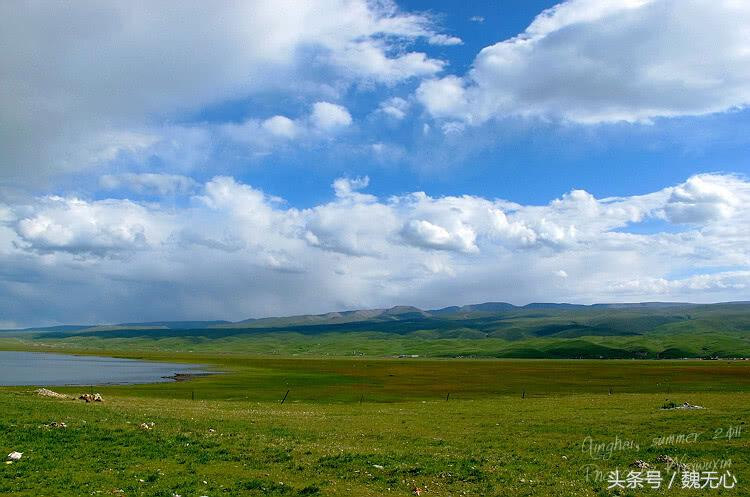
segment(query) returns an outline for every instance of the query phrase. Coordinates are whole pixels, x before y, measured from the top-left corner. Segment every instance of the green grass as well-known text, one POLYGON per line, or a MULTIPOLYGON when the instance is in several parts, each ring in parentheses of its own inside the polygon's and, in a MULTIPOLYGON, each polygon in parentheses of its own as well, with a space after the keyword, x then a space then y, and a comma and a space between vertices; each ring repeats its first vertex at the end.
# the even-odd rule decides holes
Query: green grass
MULTIPOLYGON (((705 411, 660 411, 662 396, 654 394, 580 395, 541 398, 499 397, 483 400, 345 404, 174 400, 132 397, 110 397, 101 405, 37 398, 25 392, 0 392, 0 447, 25 451, 21 462, 0 468, 0 495, 111 495, 121 489, 125 495, 173 496, 228 495, 410 495, 415 486, 429 489, 428 495, 611 495, 603 481, 587 481, 596 471, 623 470, 637 458, 654 462, 663 453, 692 463, 731 459, 731 469, 744 485, 750 452, 746 439, 713 439, 717 429, 742 424, 750 413, 750 394, 703 393, 691 395, 691 401, 707 406, 705 411), (615 451, 604 461, 589 448, 594 444, 610 443, 617 438, 635 442, 639 448, 615 451), (654 447, 654 441, 668 434, 700 432, 696 442, 654 447), (68 429, 52 429, 44 426, 53 421, 67 422, 68 429), (145 432, 137 426, 144 422, 155 422, 154 429, 145 432)), ((689 491, 627 492, 623 495, 695 495, 689 491)), ((747 495, 746 491, 724 492, 711 491, 712 495, 747 495)))
MULTIPOLYGON (((425 495, 588 496, 615 495, 595 471, 625 470, 637 458, 663 469, 655 460, 660 454, 699 464, 731 459, 731 470, 740 481, 733 491, 703 490, 707 495, 748 495, 750 445, 742 429, 750 414, 750 363, 741 361, 527 360, 469 360, 263 357, 244 353, 145 351, 126 351, 123 343, 112 355, 202 363, 225 373, 180 383, 95 387, 105 398, 103 405, 37 397, 29 387, 0 387, 0 452, 21 451, 25 456, 18 463, 0 466, 0 495, 63 495, 192 496, 411 495, 414 486, 428 489, 425 495), (661 410, 669 401, 705 405, 704 411, 661 410), (633 442, 629 448, 602 454, 594 449, 619 440, 633 442), (66 430, 46 427, 54 421, 67 423, 66 430), (151 431, 138 428, 142 422, 156 423, 151 431), (283 405, 279 402, 288 389, 289 396, 283 405), (684 435, 698 433, 694 440, 684 435)), ((620 495, 696 495, 697 491, 623 491, 620 495)), ((89 390, 85 386, 54 389, 72 394, 89 390)), ((2 342, 1 346, 23 348, 26 343, 2 342)), ((77 352, 95 353, 99 345, 77 352)))
MULTIPOLYGON (((215 337, 210 330, 199 330, 195 336, 165 336, 158 331, 146 330, 143 336, 132 337, 104 336, 71 336, 52 338, 43 334, 0 338, 0 347, 7 348, 138 352, 158 350, 176 353, 202 352, 219 353, 241 351, 262 355, 324 357, 384 357, 415 354, 423 357, 450 358, 472 357, 481 358, 651 358, 750 357, 750 333, 744 332, 681 331, 661 332, 642 335, 608 336, 580 336, 572 338, 540 337, 515 340, 493 337, 477 338, 438 336, 434 332, 423 330, 404 335, 368 332, 337 332, 309 335, 293 332, 269 332, 215 337)), ((478 333, 470 330, 460 334, 478 333)))
POLYGON ((619 309, 595 307, 561 308, 535 308, 426 314, 406 313, 381 315, 352 322, 341 322, 342 317, 308 316, 270 319, 244 323, 220 324, 176 323, 172 329, 156 324, 103 326, 75 329, 57 329, 35 332, 0 332, 0 344, 17 342, 26 348, 47 347, 112 351, 121 350, 188 352, 195 349, 204 352, 251 351, 258 355, 303 356, 358 356, 379 357, 409 354, 432 357, 556 358, 657 358, 750 357, 750 303, 704 305, 685 305, 674 307, 640 307, 619 309))

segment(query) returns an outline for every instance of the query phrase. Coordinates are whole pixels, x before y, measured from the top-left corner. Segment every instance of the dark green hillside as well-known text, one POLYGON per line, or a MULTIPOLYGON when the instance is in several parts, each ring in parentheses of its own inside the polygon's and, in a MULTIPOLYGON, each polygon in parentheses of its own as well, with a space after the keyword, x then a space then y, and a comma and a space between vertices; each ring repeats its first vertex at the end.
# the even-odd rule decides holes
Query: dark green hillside
POLYGON ((671 303, 609 304, 583 305, 538 303, 520 307, 501 302, 451 307, 425 311, 414 307, 402 306, 386 309, 355 310, 323 314, 257 319, 233 323, 217 321, 183 322, 154 322, 82 327, 57 327, 21 332, 7 332, 3 335, 39 345, 46 344, 100 348, 139 347, 147 350, 155 346, 172 350, 186 350, 198 345, 220 351, 240 351, 266 354, 332 355, 336 356, 359 355, 377 356, 414 355, 443 357, 602 358, 671 358, 750 357, 750 303, 744 302, 703 305, 671 303))

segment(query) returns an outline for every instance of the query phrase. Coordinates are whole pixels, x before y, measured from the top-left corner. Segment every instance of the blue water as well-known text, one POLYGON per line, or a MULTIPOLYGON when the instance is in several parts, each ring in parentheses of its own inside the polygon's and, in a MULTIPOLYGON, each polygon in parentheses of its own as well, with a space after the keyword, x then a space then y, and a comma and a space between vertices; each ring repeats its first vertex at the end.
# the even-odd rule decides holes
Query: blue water
POLYGON ((177 373, 204 373, 199 365, 156 362, 92 356, 82 356, 46 353, 0 351, 0 386, 45 386, 123 384, 150 383, 172 381, 169 377, 177 373))

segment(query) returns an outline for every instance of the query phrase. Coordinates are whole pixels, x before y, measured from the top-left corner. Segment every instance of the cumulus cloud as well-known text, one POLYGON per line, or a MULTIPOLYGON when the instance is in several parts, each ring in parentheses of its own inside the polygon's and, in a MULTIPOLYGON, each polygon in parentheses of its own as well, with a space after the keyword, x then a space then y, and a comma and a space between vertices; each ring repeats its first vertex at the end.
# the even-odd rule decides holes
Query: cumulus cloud
MULTIPOLYGON (((403 12, 390 1, 351 0, 212 2, 164 2, 157 9, 149 2, 138 0, 124 3, 51 5, 1 3, 0 8, 0 68, 0 146, 3 150, 0 179, 18 176, 29 179, 65 171, 78 170, 148 144, 148 137, 136 136, 132 131, 174 121, 175 116, 198 112, 207 106, 270 92, 307 96, 312 100, 341 91, 356 82, 391 85, 410 78, 431 76, 443 68, 444 62, 407 48, 417 39, 451 42, 452 37, 440 37, 430 16, 403 12)), ((295 130, 288 121, 274 117, 262 124, 269 133, 290 138, 295 130)), ((329 120, 322 117, 321 123, 342 124, 343 112, 329 120)))
POLYGON ((215 137, 224 138, 249 146, 256 150, 272 150, 274 145, 290 141, 303 142, 313 141, 340 133, 352 124, 353 119, 346 107, 329 102, 322 101, 313 103, 308 112, 293 119, 282 115, 276 115, 263 120, 253 118, 237 123, 227 123, 211 126, 202 124, 197 127, 215 137))
POLYGON ((699 175, 691 178, 682 185, 674 188, 665 207, 665 216, 673 223, 703 223, 730 218, 739 204, 739 199, 734 190, 737 184, 736 179, 731 177, 723 178, 717 178, 713 176, 699 175))
POLYGON ((43 199, 16 222, 16 230, 23 248, 44 253, 63 252, 74 254, 91 254, 102 255, 123 254, 130 251, 145 249, 159 242, 163 235, 166 221, 165 214, 158 212, 151 212, 148 207, 128 201, 109 200, 90 202, 76 198, 67 198, 51 196, 43 199))
POLYGON ((392 97, 380 103, 378 110, 383 113, 397 120, 401 120, 405 118, 410 105, 408 101, 399 97, 392 97))
POLYGON ((347 127, 352 123, 352 118, 346 107, 328 102, 317 102, 313 105, 313 109, 310 117, 311 121, 316 128, 322 131, 326 132, 347 127))
MULTIPOLYGON (((350 198, 356 195, 361 199, 364 195, 354 193, 358 190, 364 189, 368 186, 370 181, 369 177, 365 176, 364 177, 350 178, 337 178, 332 185, 336 196, 340 198, 350 198)), ((370 196, 366 197, 375 198, 370 196)))
POLYGON ((465 83, 461 78, 451 75, 441 79, 429 80, 422 83, 417 90, 417 99, 428 109, 430 113, 436 117, 443 117, 464 118, 468 120, 472 117, 467 107, 466 96, 465 83))
POLYGON ((297 124, 286 116, 277 115, 263 121, 262 127, 273 135, 286 138, 294 138, 298 131, 297 124))
POLYGON ((471 70, 465 76, 450 76, 423 82, 417 92, 417 97, 432 115, 439 118, 457 119, 476 124, 495 118, 509 116, 531 116, 584 123, 627 122, 645 122, 661 117, 700 115, 741 108, 750 103, 750 47, 747 27, 750 23, 750 4, 733 0, 706 1, 702 0, 569 0, 541 13, 522 34, 485 48, 476 56, 471 70))
POLYGON ((457 226, 454 230, 449 230, 444 227, 425 220, 418 220, 414 219, 407 222, 402 230, 402 235, 407 242, 416 246, 431 249, 456 250, 462 252, 476 252, 478 250, 475 244, 476 234, 470 227, 461 225, 457 226))
POLYGON ((434 197, 421 191, 382 199, 367 193, 369 177, 335 179, 332 200, 304 209, 289 208, 284 201, 228 176, 215 177, 201 186, 191 201, 179 207, 134 200, 90 200, 72 196, 45 196, 33 201, 2 205, 0 215, 0 312, 15 322, 105 321, 176 318, 242 318, 253 316, 411 303, 428 307, 475 301, 506 300, 521 303, 532 301, 730 300, 743 298, 750 283, 750 210, 750 182, 739 176, 703 173, 671 187, 641 195, 600 199, 583 190, 573 190, 543 205, 528 205, 467 195, 434 197), (648 220, 679 225, 681 229, 629 229, 648 220), (76 300, 60 287, 76 287, 76 300), (115 300, 97 299, 102 293, 118 296, 115 300))

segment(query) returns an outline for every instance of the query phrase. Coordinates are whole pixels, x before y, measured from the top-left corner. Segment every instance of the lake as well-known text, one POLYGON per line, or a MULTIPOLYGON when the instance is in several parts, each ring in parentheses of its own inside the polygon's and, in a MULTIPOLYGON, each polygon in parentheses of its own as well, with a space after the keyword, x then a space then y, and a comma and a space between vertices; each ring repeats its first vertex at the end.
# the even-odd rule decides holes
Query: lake
POLYGON ((72 385, 133 384, 173 381, 170 377, 177 373, 190 374, 207 373, 200 370, 200 365, 145 361, 93 356, 83 356, 47 353, 0 351, 0 386, 49 386, 72 385))

